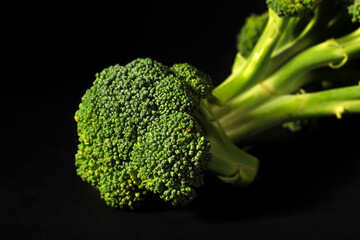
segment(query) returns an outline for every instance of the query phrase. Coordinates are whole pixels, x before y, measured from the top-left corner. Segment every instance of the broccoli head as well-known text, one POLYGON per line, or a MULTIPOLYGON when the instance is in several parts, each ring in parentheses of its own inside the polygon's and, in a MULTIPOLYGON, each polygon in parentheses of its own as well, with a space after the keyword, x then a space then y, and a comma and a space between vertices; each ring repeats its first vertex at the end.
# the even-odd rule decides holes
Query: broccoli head
POLYGON ((279 16, 287 16, 291 17, 298 16, 302 15, 308 11, 312 11, 315 7, 321 0, 268 0, 266 1, 268 5, 268 6, 274 10, 279 16))
POLYGON ((352 20, 354 21, 352 22, 360 22, 360 0, 354 0, 353 6, 352 4, 349 8, 349 13, 353 16, 352 20))
POLYGON ((142 200, 144 195, 150 192, 160 195, 161 198, 174 204, 184 204, 194 198, 195 194, 193 187, 199 187, 203 182, 203 173, 210 156, 209 151, 209 143, 205 140, 203 129, 193 115, 199 111, 200 100, 208 95, 212 88, 211 82, 209 77, 187 64, 178 64, 170 68, 150 59, 138 59, 124 66, 116 65, 105 69, 97 75, 93 85, 83 97, 79 109, 75 114, 75 118, 78 124, 79 148, 76 158, 77 173, 84 179, 100 190, 101 195, 110 206, 132 207, 142 200))

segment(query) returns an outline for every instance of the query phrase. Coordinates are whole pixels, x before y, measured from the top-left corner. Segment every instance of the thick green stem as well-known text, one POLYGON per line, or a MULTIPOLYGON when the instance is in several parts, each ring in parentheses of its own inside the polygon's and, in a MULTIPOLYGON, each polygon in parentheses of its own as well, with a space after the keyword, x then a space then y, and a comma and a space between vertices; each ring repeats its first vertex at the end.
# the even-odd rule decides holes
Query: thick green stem
POLYGON ((259 164, 258 160, 256 158, 237 147, 226 135, 223 130, 221 125, 213 118, 205 100, 204 100, 200 107, 200 116, 199 118, 206 133, 206 139, 210 142, 211 146, 210 152, 212 155, 212 159, 208 164, 208 170, 219 177, 222 181, 241 186, 245 186, 253 182, 253 181, 256 176, 259 164))
MULTIPOLYGON (((308 18, 303 17, 299 20, 298 18, 294 18, 290 20, 293 24, 287 24, 291 26, 289 26, 285 29, 285 33, 294 35, 292 40, 287 42, 282 40, 283 37, 280 39, 278 44, 272 55, 270 63, 263 76, 267 76, 271 74, 282 66, 286 62, 294 56, 300 52, 311 46, 332 36, 328 30, 330 27, 326 25, 332 20, 333 16, 337 14, 344 18, 343 13, 337 13, 336 4, 332 4, 332 0, 326 0, 321 2, 320 6, 316 9, 313 16, 308 16, 312 18, 297 35, 296 32, 297 24, 302 25, 301 21, 308 18)), ((289 37, 284 37, 288 38, 292 39, 289 37)))
POLYGON ((277 43, 274 51, 272 54, 273 56, 276 51, 276 49, 280 49, 284 46, 287 46, 288 44, 293 42, 295 37, 294 34, 294 30, 298 24, 300 19, 301 18, 295 17, 291 17, 288 22, 288 23, 280 37, 277 43))
POLYGON ((273 10, 269 9, 269 19, 267 24, 257 44, 254 48, 252 52, 241 71, 234 71, 224 82, 214 89, 213 94, 222 104, 226 103, 237 95, 253 81, 267 64, 273 50, 280 36, 282 31, 285 27, 288 21, 288 18, 280 18, 273 10))
MULTIPOLYGON (((356 84, 360 81, 360 69, 349 68, 345 67, 345 68, 338 69, 330 71, 326 68, 317 69, 312 71, 303 73, 296 79, 292 82, 302 86, 311 83, 318 83, 313 86, 313 90, 320 88, 324 89, 344 87, 345 86, 350 86, 356 84)), ((219 117, 220 124, 224 126, 228 126, 233 124, 237 125, 241 120, 242 118, 246 117, 247 112, 242 108, 238 108, 231 111, 231 112, 224 116, 219 117)), ((220 107, 214 104, 211 108, 218 112, 221 111, 220 107)), ((300 89, 299 92, 304 92, 305 90, 300 89)))
POLYGON ((243 68, 246 64, 247 60, 244 58, 240 52, 238 52, 235 57, 234 62, 232 68, 232 74, 235 75, 239 74, 239 73, 243 68))
POLYGON ((340 44, 347 44, 345 43, 349 42, 356 40, 359 40, 360 36, 360 28, 357 28, 356 30, 349 34, 343 37, 337 39, 337 42, 340 44))
POLYGON ((287 95, 281 96, 259 107, 252 111, 245 117, 239 117, 239 121, 235 124, 225 126, 224 129, 229 137, 233 140, 240 141, 249 136, 286 122, 309 118, 324 116, 329 115, 334 115, 340 119, 344 113, 360 113, 360 86, 351 86, 314 93, 293 95, 287 95))
POLYGON ((333 68, 338 68, 342 66, 350 59, 358 57, 360 53, 360 37, 347 42, 341 40, 342 44, 339 44, 335 39, 331 39, 317 45, 299 54, 281 68, 266 80, 256 85, 245 92, 239 95, 218 111, 217 115, 223 115, 235 109, 240 109, 244 111, 251 109, 273 98, 284 94, 288 94, 297 91, 304 83, 302 78, 297 78, 310 70, 326 66, 329 66, 333 68))

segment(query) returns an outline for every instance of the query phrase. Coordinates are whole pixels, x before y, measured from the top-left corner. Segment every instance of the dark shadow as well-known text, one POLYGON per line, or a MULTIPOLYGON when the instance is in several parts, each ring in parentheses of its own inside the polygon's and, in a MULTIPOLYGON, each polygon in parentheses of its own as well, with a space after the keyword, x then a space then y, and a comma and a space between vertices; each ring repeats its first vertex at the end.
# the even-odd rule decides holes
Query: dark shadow
MULTIPOLYGON (((239 188, 221 182, 213 177, 207 177, 205 186, 198 191, 199 195, 195 202, 189 206, 188 210, 194 212, 199 218, 209 221, 229 221, 246 220, 269 216, 274 216, 309 211, 319 205, 332 201, 330 196, 334 195, 350 182, 357 176, 360 169, 358 137, 352 135, 360 132, 360 128, 356 117, 348 117, 339 122, 338 120, 326 119, 321 120, 321 127, 315 132, 310 133, 307 131, 296 133, 289 137, 274 137, 272 141, 260 143, 252 148, 251 153, 257 156, 261 162, 258 177, 252 185, 244 188, 239 188)), ((274 131, 284 131, 278 129, 274 131)))

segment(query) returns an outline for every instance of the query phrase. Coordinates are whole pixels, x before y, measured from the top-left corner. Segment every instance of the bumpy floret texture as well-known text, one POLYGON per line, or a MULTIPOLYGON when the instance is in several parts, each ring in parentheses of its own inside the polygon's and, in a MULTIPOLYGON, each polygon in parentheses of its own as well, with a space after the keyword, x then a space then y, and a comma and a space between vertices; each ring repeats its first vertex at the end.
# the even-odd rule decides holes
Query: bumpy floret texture
POLYGON ((116 65, 105 69, 97 75, 92 87, 85 94, 75 116, 78 125, 79 145, 75 160, 78 175, 83 179, 99 189, 102 198, 111 206, 125 208, 135 208, 150 193, 156 194, 175 205, 180 204, 186 204, 196 196, 195 189, 203 184, 203 173, 210 158, 209 150, 210 146, 204 137, 205 133, 196 119, 200 100, 208 95, 212 88, 211 82, 209 77, 188 64, 178 64, 170 68, 150 59, 138 59, 124 66, 116 65))
POLYGON ((247 18, 245 23, 237 37, 237 46, 238 50, 244 57, 248 57, 255 46, 261 35, 267 23, 268 19, 268 12, 264 12, 266 13, 260 15, 254 14, 251 15, 247 18))
POLYGON ((192 99, 194 103, 199 104, 199 100, 207 97, 211 92, 213 88, 213 84, 212 84, 210 76, 200 71, 196 68, 187 63, 184 63, 180 64, 174 64, 170 69, 171 71, 175 73, 177 78, 181 81, 185 83, 189 90, 191 91, 189 95, 192 99))
POLYGON ((287 16, 289 17, 300 16, 310 10, 313 10, 315 7, 321 0, 268 0, 266 1, 268 5, 268 6, 274 10, 279 16, 287 16))
POLYGON ((355 0, 353 6, 352 4, 349 8, 349 13, 353 16, 352 20, 354 21, 352 22, 360 22, 360 0, 355 0))

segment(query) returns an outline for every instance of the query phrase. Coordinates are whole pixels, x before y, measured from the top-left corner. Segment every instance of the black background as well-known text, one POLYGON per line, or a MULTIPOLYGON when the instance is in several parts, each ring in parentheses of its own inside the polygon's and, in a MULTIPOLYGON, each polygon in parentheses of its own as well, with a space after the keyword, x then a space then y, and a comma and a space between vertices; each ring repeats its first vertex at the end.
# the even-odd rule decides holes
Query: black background
POLYGON ((0 239, 241 239, 360 239, 360 206, 359 116, 345 116, 340 121, 334 117, 322 119, 316 129, 293 134, 279 128, 263 134, 250 152, 260 158, 261 164, 258 178, 250 187, 239 189, 222 183, 210 176, 206 178, 206 185, 198 191, 198 197, 190 206, 175 208, 154 200, 138 211, 122 211, 108 207, 99 197, 99 193, 75 174, 74 157, 77 146, 76 126, 73 117, 84 91, 91 86, 95 73, 112 64, 125 64, 137 57, 150 57, 168 65, 180 62, 187 62, 210 74, 217 84, 229 74, 235 51, 236 35, 245 18, 252 12, 261 13, 266 8, 263 0, 255 0, 246 3, 194 1, 149 1, 145 3, 135 1, 129 4, 89 3, 8 6, 2 10, 11 13, 4 18, 3 51, 11 54, 3 55, 2 100, 3 139, 0 175, 0 239))

